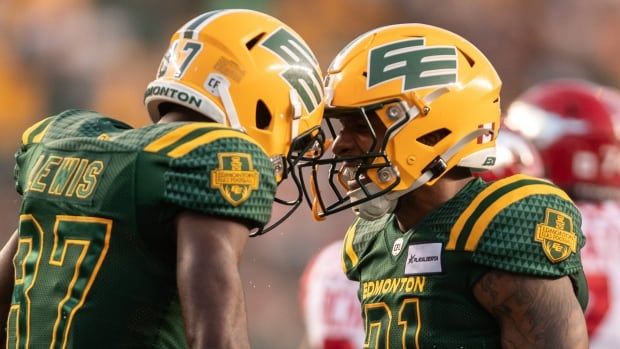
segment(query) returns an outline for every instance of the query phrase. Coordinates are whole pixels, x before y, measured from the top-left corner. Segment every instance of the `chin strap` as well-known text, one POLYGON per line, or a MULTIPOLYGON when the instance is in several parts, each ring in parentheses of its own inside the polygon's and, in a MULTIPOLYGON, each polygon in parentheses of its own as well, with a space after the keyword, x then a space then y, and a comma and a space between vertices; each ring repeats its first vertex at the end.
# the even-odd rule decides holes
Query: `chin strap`
MULTIPOLYGON (((384 216, 385 214, 393 212, 397 204, 397 200, 394 200, 387 197, 389 194, 382 195, 360 204, 352 208, 356 215, 366 220, 376 220, 384 216)), ((361 200, 368 195, 364 192, 360 187, 348 193, 351 201, 361 200)), ((381 189, 373 183, 371 183, 365 186, 367 193, 368 191, 371 195, 378 193, 381 189)))
POLYGON ((299 95, 296 90, 290 88, 289 96, 292 108, 293 108, 293 116, 291 124, 291 142, 298 136, 299 132, 299 123, 302 113, 302 108, 301 99, 299 95))
POLYGON ((245 132, 245 130, 239 121, 238 115, 233 101, 229 90, 230 84, 226 78, 220 74, 214 73, 209 75, 209 80, 216 80, 217 82, 215 87, 211 89, 211 92, 219 96, 221 100, 224 107, 228 126, 235 129, 240 130, 245 132))
MULTIPOLYGON (((404 195, 409 193, 425 184, 434 178, 444 173, 446 169, 445 165, 465 146, 474 139, 493 131, 492 129, 482 128, 478 128, 468 134, 431 162, 416 181, 406 189, 401 191, 391 192, 355 206, 353 209, 356 214, 362 218, 368 220, 376 220, 391 212, 395 209, 398 199, 404 195), (436 166, 438 164, 443 164, 443 166, 436 166)), ((366 195, 362 189, 358 188, 348 193, 351 201, 363 199, 366 195)), ((365 187, 370 194, 374 194, 382 190, 373 183, 365 187)))
POLYGON ((310 176, 310 182, 311 180, 310 187, 312 197, 311 208, 312 215, 313 214, 314 221, 321 221, 325 220, 325 217, 321 215, 320 205, 316 191, 316 185, 315 181, 314 176, 310 176))

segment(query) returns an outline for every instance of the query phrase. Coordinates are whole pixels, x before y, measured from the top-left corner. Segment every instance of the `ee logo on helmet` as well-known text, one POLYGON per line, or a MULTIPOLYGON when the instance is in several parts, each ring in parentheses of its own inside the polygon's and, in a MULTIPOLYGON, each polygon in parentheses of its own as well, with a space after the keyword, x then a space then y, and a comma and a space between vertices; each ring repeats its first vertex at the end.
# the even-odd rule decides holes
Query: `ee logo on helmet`
POLYGON ((308 113, 312 113, 319 105, 323 97, 323 90, 321 78, 316 59, 306 45, 284 28, 280 28, 264 41, 261 45, 275 54, 288 64, 291 67, 281 74, 287 82, 299 95, 308 113))
POLYGON ((417 38, 393 42, 375 48, 369 51, 367 89, 394 79, 403 78, 402 92, 420 88, 449 84, 457 81, 458 64, 457 49, 453 46, 425 46, 425 38, 417 38))

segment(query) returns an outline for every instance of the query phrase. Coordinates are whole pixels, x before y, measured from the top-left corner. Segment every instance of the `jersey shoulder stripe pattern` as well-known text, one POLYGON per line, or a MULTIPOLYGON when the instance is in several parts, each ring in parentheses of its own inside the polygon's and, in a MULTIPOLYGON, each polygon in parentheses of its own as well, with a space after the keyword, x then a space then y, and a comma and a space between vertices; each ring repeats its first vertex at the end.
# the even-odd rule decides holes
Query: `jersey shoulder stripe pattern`
POLYGON ((36 123, 27 129, 22 135, 22 144, 25 145, 40 143, 53 121, 54 117, 50 116, 36 123))
POLYGON ((229 138, 236 138, 241 139, 256 146, 264 152, 266 151, 251 137, 240 131, 232 129, 225 125, 214 123, 200 123, 194 123, 186 124, 171 130, 152 141, 144 147, 144 151, 152 153, 160 153, 172 158, 177 158, 182 157, 201 146, 208 144, 220 139, 229 138))
POLYGON ((556 195, 567 201, 572 202, 566 193, 549 181, 524 175, 516 175, 496 181, 480 192, 458 218, 451 230, 446 250, 457 250, 474 251, 491 221, 503 210, 509 206, 529 196, 536 195, 556 195))

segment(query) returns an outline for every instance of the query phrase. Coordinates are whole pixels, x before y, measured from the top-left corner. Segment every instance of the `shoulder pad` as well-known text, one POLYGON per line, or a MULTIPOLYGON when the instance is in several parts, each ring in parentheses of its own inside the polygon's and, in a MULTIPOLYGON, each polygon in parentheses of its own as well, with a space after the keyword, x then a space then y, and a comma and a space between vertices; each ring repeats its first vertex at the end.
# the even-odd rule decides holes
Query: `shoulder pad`
POLYGON ((548 181, 541 179, 524 175, 515 175, 494 182, 478 193, 458 218, 451 230, 449 240, 446 249, 451 250, 459 249, 469 251, 475 250, 477 244, 489 223, 500 211, 514 203, 529 196, 536 195, 556 195, 567 201, 572 202, 566 193, 548 181))
POLYGON ((76 109, 70 109, 53 116, 48 117, 32 126, 25 131, 22 136, 22 144, 25 145, 40 143, 44 140, 49 141, 62 140, 77 137, 95 137, 104 136, 105 132, 109 130, 132 129, 130 126, 118 120, 112 119, 96 112, 76 109))
POLYGON ((222 139, 231 139, 235 138, 254 145, 265 152, 261 145, 252 138, 242 132, 221 124, 201 122, 194 123, 185 123, 176 128, 172 128, 160 135, 145 146, 144 151, 154 153, 158 153, 173 158, 177 158, 182 157, 195 150, 201 147, 222 139))
POLYGON ((250 222, 256 227, 263 227, 270 218, 276 187, 275 174, 270 159, 257 142, 243 133, 219 124, 209 123, 185 123, 175 128, 166 127, 162 133, 145 147, 144 151, 163 155, 167 158, 164 179, 164 200, 178 207, 197 211, 204 214, 250 222))
POLYGON ((492 267, 510 271, 543 275, 562 275, 580 270, 579 250, 585 242, 581 229, 581 215, 566 193, 548 181, 523 175, 517 175, 500 180, 490 185, 479 193, 459 217, 451 231, 447 249, 474 252, 473 258, 477 262, 492 267))
POLYGON ((57 117, 53 116, 49 116, 31 126, 22 134, 21 141, 22 145, 25 146, 31 144, 40 143, 53 121, 57 117))

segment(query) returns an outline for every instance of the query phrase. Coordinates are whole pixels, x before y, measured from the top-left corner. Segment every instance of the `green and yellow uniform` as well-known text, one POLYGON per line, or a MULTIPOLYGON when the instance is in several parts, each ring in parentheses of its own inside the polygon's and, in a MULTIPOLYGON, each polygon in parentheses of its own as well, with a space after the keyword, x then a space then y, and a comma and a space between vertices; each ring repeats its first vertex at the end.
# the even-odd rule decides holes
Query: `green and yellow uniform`
MULTIPOLYGON (((22 136, 22 146, 16 157, 16 187, 22 198, 19 226, 19 245, 15 259, 15 284, 8 321, 8 348, 182 348, 186 346, 176 281, 175 216, 181 211, 188 210, 244 222, 257 227, 263 226, 269 220, 276 185, 270 160, 257 143, 244 134, 216 123, 180 123, 158 124, 136 129, 117 121, 92 112, 72 110, 43 120, 28 129, 22 136)), ((209 270, 204 270, 204 277, 209 277, 209 270)))
POLYGON ((360 282, 359 296, 366 330, 365 348, 461 348, 500 348, 500 329, 497 322, 477 301, 472 290, 477 281, 490 270, 496 269, 522 274, 551 278, 570 276, 577 297, 584 310, 587 303, 587 287, 582 269, 579 252, 585 241, 581 228, 581 215, 565 193, 549 182, 521 175, 517 175, 489 184, 480 179, 473 180, 454 197, 427 215, 415 227, 404 233, 400 232, 394 215, 388 215, 377 221, 356 220, 347 232, 343 252, 343 266, 349 278, 360 282))

